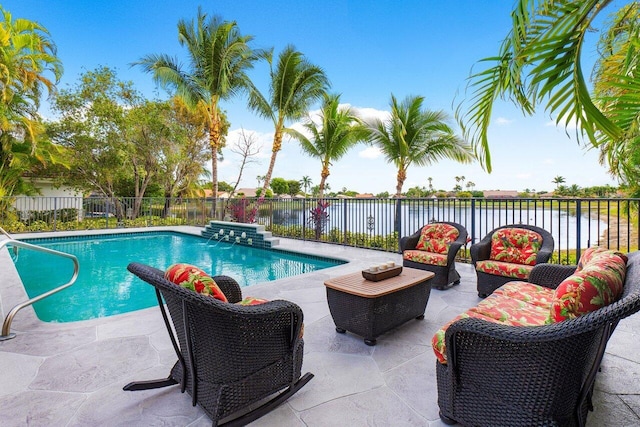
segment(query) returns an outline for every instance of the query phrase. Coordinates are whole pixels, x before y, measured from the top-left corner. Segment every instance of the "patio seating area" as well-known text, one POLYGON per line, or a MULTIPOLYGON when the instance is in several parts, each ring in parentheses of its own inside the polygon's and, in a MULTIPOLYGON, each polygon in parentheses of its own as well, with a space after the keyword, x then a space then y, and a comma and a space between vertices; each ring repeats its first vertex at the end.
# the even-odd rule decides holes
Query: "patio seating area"
MULTIPOLYGON (((430 343, 434 333, 450 320, 479 302, 474 265, 457 263, 456 268, 461 276, 461 285, 445 290, 432 289, 423 320, 412 320, 378 337, 377 346, 367 346, 359 335, 337 333, 329 310, 324 282, 389 260, 402 264, 402 255, 337 245, 299 241, 281 238, 278 248, 346 259, 350 263, 295 277, 253 285, 242 292, 260 298, 289 300, 300 306, 304 314, 304 355, 302 371, 314 373, 314 378, 280 407, 251 424, 257 426, 320 426, 355 425, 442 426, 437 402, 436 359, 430 343)), ((17 338, 0 343, 0 418, 5 426, 85 426, 141 425, 210 426, 211 420, 200 407, 191 407, 191 398, 173 387, 133 392, 122 391, 122 387, 131 381, 160 378, 168 373, 176 359, 158 306, 132 313, 82 322, 54 324, 39 322, 29 307, 15 317, 12 328, 17 338)), ((640 314, 621 320, 610 341, 596 380, 593 401, 595 410, 588 415, 587 426, 640 424, 640 314)), ((25 299, 24 291, 7 252, 3 250, 0 254, 0 314, 5 315, 12 306, 25 299)), ((181 231, 199 234, 201 227, 175 227, 181 231)))

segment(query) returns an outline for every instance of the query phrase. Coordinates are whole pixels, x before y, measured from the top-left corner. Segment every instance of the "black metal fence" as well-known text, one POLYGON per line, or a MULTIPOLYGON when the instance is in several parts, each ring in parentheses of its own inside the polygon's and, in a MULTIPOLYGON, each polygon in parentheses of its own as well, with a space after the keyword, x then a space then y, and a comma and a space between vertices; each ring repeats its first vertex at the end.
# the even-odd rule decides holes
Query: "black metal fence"
MULTIPOLYGON (((202 226, 212 219, 260 223, 276 236, 318 241, 394 252, 398 251, 400 237, 414 233, 426 223, 436 221, 450 221, 460 223, 469 231, 470 243, 476 242, 498 226, 510 224, 529 224, 544 228, 554 236, 556 262, 575 262, 582 249, 596 245, 626 251, 637 250, 640 242, 639 199, 456 199, 416 198, 390 199, 326 198, 321 201, 308 198, 218 200, 216 214, 212 212, 212 199, 181 199, 145 198, 136 204, 134 198, 30 197, 0 198, 4 213, 0 217, 0 225, 8 231, 15 232, 152 226, 159 225, 191 225, 202 226)), ((466 247, 461 256, 467 257, 466 247)))

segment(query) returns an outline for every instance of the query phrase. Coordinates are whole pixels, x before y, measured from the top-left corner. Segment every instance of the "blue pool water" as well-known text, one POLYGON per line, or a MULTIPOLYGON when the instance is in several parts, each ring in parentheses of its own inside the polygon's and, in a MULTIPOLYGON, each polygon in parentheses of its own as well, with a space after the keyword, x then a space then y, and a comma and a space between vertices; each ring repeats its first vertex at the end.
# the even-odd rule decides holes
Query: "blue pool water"
MULTIPOLYGON (((126 266, 131 262, 139 262, 164 270, 171 264, 182 262, 193 264, 213 275, 223 274, 233 277, 243 286, 284 278, 338 265, 344 261, 273 250, 261 249, 222 242, 218 243, 195 236, 172 232, 147 232, 119 235, 87 236, 57 239, 33 239, 24 241, 75 255, 79 259, 80 269, 78 279, 74 285, 33 305, 38 318, 44 321, 67 322, 103 317, 147 308, 157 304, 154 289, 127 271, 126 266)), ((73 263, 68 259, 21 248, 15 264, 29 297, 33 297, 68 282, 73 272, 73 263)))

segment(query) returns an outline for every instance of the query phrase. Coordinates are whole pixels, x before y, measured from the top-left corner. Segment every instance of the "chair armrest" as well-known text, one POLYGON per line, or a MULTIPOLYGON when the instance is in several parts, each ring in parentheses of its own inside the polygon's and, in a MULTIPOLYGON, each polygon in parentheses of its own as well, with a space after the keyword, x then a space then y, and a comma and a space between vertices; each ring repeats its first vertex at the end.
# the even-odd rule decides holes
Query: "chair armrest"
POLYGON ((222 275, 213 276, 213 278, 216 283, 220 288, 229 302, 232 303, 236 303, 242 300, 242 292, 240 287, 236 280, 228 276, 222 275))
POLYGON ((536 256, 536 264, 540 264, 547 263, 551 257, 553 253, 553 249, 545 248, 541 248, 538 252, 536 256))
POLYGON ((479 242, 471 245, 470 250, 470 254, 472 262, 475 265, 479 261, 486 260, 490 258, 491 248, 491 244, 490 235, 488 239, 486 237, 479 242))
POLYGON ((402 253, 405 250, 410 250, 415 249, 420 237, 421 230, 418 230, 418 231, 411 235, 402 237, 400 241, 400 249, 402 253))
POLYGON ((576 266, 572 266, 542 263, 535 266, 534 267, 529 275, 528 281, 534 284, 544 286, 551 289, 555 289, 562 281, 573 274, 576 270, 576 266))
POLYGON ((463 245, 463 243, 455 241, 450 244, 450 245, 448 249, 447 256, 447 265, 451 265, 455 261, 455 257, 460 249, 463 245))
MULTIPOLYGON (((607 323, 604 319, 595 320, 584 317, 542 326, 511 326, 498 324, 475 318, 467 318, 456 321, 447 328, 445 338, 448 363, 455 367, 459 362, 470 363, 474 360, 484 360, 489 359, 496 363, 504 360, 507 364, 514 365, 508 360, 529 360, 533 351, 554 353, 556 358, 561 357, 567 348, 580 348, 580 344, 573 347, 569 344, 574 339, 580 342, 585 339, 584 335, 589 332, 596 333, 607 323)), ((541 362, 550 362, 550 358, 541 362)))

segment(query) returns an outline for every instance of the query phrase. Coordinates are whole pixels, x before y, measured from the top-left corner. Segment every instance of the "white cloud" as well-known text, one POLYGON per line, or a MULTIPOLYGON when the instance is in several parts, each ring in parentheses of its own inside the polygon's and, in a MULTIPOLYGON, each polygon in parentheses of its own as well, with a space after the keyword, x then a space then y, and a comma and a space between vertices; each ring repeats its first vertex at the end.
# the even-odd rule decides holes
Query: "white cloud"
POLYGON ((503 117, 497 117, 495 121, 496 124, 501 126, 506 125, 507 125, 513 122, 515 120, 505 118, 503 117))
POLYGON ((359 152, 358 151, 358 156, 364 158, 373 159, 377 158, 381 156, 381 152, 379 148, 377 147, 367 147, 367 148, 359 152))
POLYGON ((366 107, 351 107, 351 108, 354 113, 360 117, 366 122, 371 122, 375 120, 382 120, 382 121, 390 119, 390 112, 366 107))
POLYGON ((577 123, 575 119, 576 118, 572 118, 567 124, 565 124, 565 120, 561 119, 558 123, 556 123, 556 119, 553 119, 545 123, 546 128, 547 127, 557 127, 557 128, 562 130, 573 131, 577 129, 577 123))
POLYGON ((530 179, 532 176, 532 174, 530 173, 519 173, 521 174, 516 174, 516 178, 520 180, 530 179))
POLYGON ((543 160, 543 163, 546 164, 550 165, 555 164, 555 160, 551 158, 547 158, 543 160))

